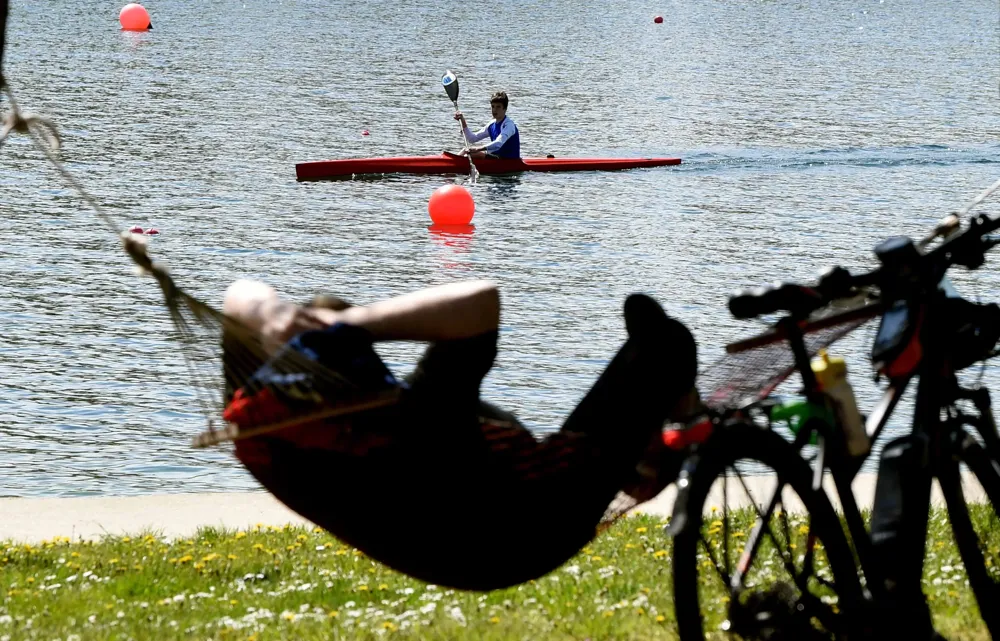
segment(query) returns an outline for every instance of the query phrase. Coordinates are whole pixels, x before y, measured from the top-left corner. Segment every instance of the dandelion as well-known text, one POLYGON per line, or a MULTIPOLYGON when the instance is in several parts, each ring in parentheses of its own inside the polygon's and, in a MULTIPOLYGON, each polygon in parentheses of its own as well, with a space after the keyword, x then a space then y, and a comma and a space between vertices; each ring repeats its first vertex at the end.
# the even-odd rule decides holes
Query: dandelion
POLYGON ((626 543, 624 547, 625 547, 626 550, 635 548, 636 547, 635 545, 630 543, 626 543))
POLYGON ((614 614, 615 613, 611 610, 608 610, 603 613, 603 615, 604 617, 609 618, 613 616, 614 614))
POLYGON ((193 556, 191 555, 186 555, 181 557, 176 561, 180 564, 183 564, 189 562, 193 560, 193 556))
POLYGON ((220 555, 216 553, 210 553, 202 558, 201 561, 204 562, 209 562, 214 560, 220 558, 220 555))
POLYGON ((122 541, 125 543, 127 543, 131 542, 131 538, 129 537, 123 537, 122 541))
POLYGON ((306 541, 308 538, 305 534, 301 534, 297 536, 296 540, 301 541, 306 541))
POLYGON ((637 608, 636 610, 636 614, 641 616, 645 614, 645 612, 643 608, 637 608))
POLYGON ((664 550, 659 550, 653 553, 654 558, 661 558, 666 556, 667 552, 664 550))
POLYGON ((35 582, 35 578, 33 577, 28 577, 26 580, 27 583, 33 583, 35 582))
POLYGON ((494 616, 489 619, 489 623, 496 624, 500 623, 500 619, 498 616, 494 616))
POLYGON ((381 583, 383 584, 379 584, 378 589, 381 590, 385 590, 389 588, 388 584, 387 584, 381 583))
POLYGON ((382 627, 387 630, 390 631, 394 631, 398 629, 396 625, 393 622, 387 621, 385 622, 384 622, 382 627))
POLYGON ((655 620, 659 623, 665 622, 665 616, 661 615, 658 615, 655 620))
POLYGON ((112 565, 119 563, 119 559, 117 558, 113 558, 109 560, 108 563, 112 565))
POLYGON ((232 554, 228 554, 227 557, 228 560, 236 560, 238 557, 236 555, 232 554))
POLYGON ((323 529, 319 527, 314 527, 312 531, 314 533, 319 534, 323 533, 323 529))
POLYGON ((590 560, 593 562, 597 562, 602 560, 602 557, 597 555, 593 556, 592 556, 590 560))
POLYGON ((245 538, 247 535, 247 533, 243 531, 240 531, 235 534, 234 538, 238 540, 239 539, 245 538))
POLYGON ((335 618, 339 617, 339 611, 335 610, 331 610, 333 611, 328 612, 328 617, 331 618, 335 618))
POLYGON ((359 585, 357 588, 358 591, 369 591, 369 587, 365 584, 361 584, 363 585, 359 585))
POLYGON ((231 606, 234 606, 238 605, 238 601, 234 599, 233 599, 229 602, 231 606))
POLYGON ((282 615, 285 620, 292 621, 294 621, 296 615, 290 612, 286 612, 282 615))
POLYGON ((640 534, 645 533, 647 532, 647 528, 645 527, 637 527, 635 531, 640 534))

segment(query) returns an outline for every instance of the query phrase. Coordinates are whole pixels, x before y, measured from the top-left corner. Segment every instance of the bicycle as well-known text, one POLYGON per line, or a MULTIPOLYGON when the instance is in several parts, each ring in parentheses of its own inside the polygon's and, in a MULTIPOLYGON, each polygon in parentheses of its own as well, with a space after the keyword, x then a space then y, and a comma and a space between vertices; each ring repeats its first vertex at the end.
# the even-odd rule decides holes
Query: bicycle
POLYGON ((952 214, 919 244, 900 236, 876 246, 879 268, 857 276, 840 267, 828 271, 814 287, 791 284, 737 295, 728 302, 734 317, 746 319, 784 312, 769 332, 728 346, 728 353, 742 356, 747 373, 782 350, 792 359, 759 374, 752 387, 727 386, 705 403, 712 409, 700 424, 672 432, 674 447, 690 450, 678 480, 678 495, 668 532, 673 536, 674 597, 679 636, 685 641, 704 639, 713 614, 705 589, 716 575, 726 592, 721 630, 745 638, 782 639, 839 638, 936 636, 921 586, 932 478, 939 480, 954 536, 987 630, 1000 640, 1000 553, 984 549, 970 517, 963 490, 966 478, 976 480, 991 504, 990 527, 1000 525, 1000 442, 987 388, 962 388, 957 372, 995 355, 1000 332, 1000 308, 960 299, 945 277, 950 266, 981 267, 988 251, 1000 241, 988 236, 1000 227, 1000 220, 976 215, 962 231, 958 215, 952 214), (912 379, 918 379, 911 432, 886 444, 880 460, 869 532, 850 486, 868 453, 850 453, 841 410, 820 387, 810 361, 818 351, 873 318, 881 318, 870 359, 889 386, 863 426, 869 444, 877 440, 912 379), (801 375, 807 413, 791 442, 774 431, 775 386, 795 370, 801 375), (747 460, 773 469, 776 482, 756 499, 745 471, 747 460), (836 515, 822 482, 827 470, 841 502, 847 533, 836 515), (736 483, 750 499, 742 511, 729 509, 728 484, 736 483), (722 486, 722 514, 705 518, 711 490, 722 486), (805 511, 797 527, 787 508, 792 491, 805 511), (747 535, 730 522, 730 515, 754 522, 747 535), (774 564, 789 575, 785 581, 773 581, 774 564), (944 239, 933 250, 920 251, 939 238, 944 239), (766 559, 773 551, 779 563, 766 559))

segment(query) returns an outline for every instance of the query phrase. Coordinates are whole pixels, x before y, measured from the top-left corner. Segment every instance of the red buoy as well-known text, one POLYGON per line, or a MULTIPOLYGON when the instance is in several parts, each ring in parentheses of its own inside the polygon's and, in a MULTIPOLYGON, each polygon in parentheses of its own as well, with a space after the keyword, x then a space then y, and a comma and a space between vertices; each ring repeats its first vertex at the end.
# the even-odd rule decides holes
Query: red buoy
POLYGON ((366 136, 370 135, 369 131, 366 129, 367 130, 363 130, 361 133, 362 136, 366 136))
POLYGON ((146 235, 159 235, 160 233, 157 229, 153 228, 151 228, 146 231, 146 235))
POLYGON ((655 16, 654 19, 654 23, 659 24, 663 23, 663 17, 661 16, 655 16))
POLYGON ((128 231, 131 233, 138 234, 142 234, 144 233, 144 229, 142 227, 138 226, 134 226, 128 231))
POLYGON ((472 220, 475 210, 474 199, 467 189, 459 185, 449 184, 435 190, 428 203, 428 211, 433 222, 438 225, 468 225, 472 220))
POLYGON ((151 23, 149 15, 146 9, 142 5, 135 3, 127 5, 121 9, 119 17, 123 30, 140 31, 145 31, 151 27, 151 23))

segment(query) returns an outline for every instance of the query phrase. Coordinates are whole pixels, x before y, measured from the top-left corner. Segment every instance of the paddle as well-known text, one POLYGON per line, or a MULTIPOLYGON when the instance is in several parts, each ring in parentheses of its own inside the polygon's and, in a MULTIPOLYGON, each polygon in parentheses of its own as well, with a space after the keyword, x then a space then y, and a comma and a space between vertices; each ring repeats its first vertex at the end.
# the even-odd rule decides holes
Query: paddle
MULTIPOLYGON (((458 111, 459 82, 457 76, 449 69, 442 79, 442 83, 449 98, 455 107, 456 111, 458 111)), ((471 156, 467 155, 470 165, 470 176, 475 184, 478 180, 479 173, 471 156)), ((464 149, 468 154, 469 144, 466 138, 463 126, 462 134, 464 145, 464 149)))

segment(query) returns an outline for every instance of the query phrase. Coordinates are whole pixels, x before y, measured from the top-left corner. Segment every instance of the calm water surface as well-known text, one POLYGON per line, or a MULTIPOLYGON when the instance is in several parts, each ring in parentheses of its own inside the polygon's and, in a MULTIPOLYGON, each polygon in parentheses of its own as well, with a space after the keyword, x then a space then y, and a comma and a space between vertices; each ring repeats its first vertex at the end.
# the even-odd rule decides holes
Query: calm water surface
MULTIPOLYGON (((120 223, 160 229, 151 247, 187 289, 216 305, 236 277, 263 278, 294 299, 325 290, 362 303, 436 283, 481 276, 501 283, 504 305, 501 354, 484 392, 541 431, 556 429, 626 336, 619 310, 628 292, 647 291, 693 328, 705 364, 718 358, 725 343, 761 328, 727 318, 725 299, 734 289, 785 279, 809 279, 826 266, 870 267, 873 243, 895 233, 918 235, 1000 176, 998 6, 993 0, 727 1, 516 1, 490 6, 440 0, 235 2, 162 0, 152 5, 153 32, 119 32, 116 4, 22 0, 12 6, 6 71, 24 109, 49 115, 61 125, 67 166, 120 223), (484 179, 472 188, 477 203, 476 230, 464 236, 429 232, 426 199, 451 177, 408 177, 300 184, 293 179, 296 161, 432 153, 458 148, 459 134, 438 79, 450 67, 461 76, 461 106, 474 122, 488 119, 488 95, 500 87, 508 92, 526 156, 682 156, 681 167, 616 173, 540 174, 484 179)), ((254 489, 257 485, 226 451, 194 451, 186 443, 205 425, 154 282, 136 278, 112 235, 22 136, 0 148, 0 496, 42 496, 254 489)), ((872 332, 863 329, 840 345, 864 406, 876 398, 865 356, 872 332)), ((997 270, 956 277, 964 292, 997 300, 997 270)), ((386 359, 403 371, 418 351, 411 345, 384 348, 386 359)))

